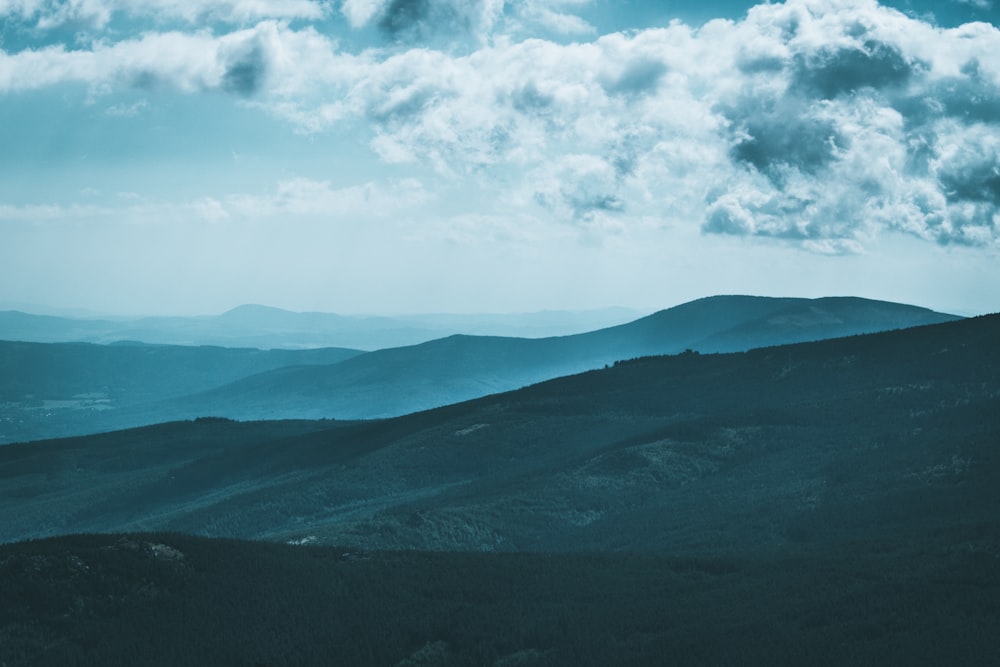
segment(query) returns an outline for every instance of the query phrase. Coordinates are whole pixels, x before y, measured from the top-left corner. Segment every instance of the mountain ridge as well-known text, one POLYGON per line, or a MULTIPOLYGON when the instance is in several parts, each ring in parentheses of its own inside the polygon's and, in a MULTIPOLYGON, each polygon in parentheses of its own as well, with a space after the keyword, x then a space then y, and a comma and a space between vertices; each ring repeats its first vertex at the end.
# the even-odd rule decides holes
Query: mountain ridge
POLYGON ((414 345, 366 352, 333 349, 235 352, 214 347, 176 348, 129 343, 100 347, 68 347, 64 344, 0 343, 0 367, 6 371, 0 383, 0 442, 79 434, 209 415, 241 419, 382 418, 453 403, 603 366, 632 357, 678 352, 690 348, 706 351, 726 351, 955 319, 923 308, 861 299, 806 299, 719 295, 691 302, 625 324, 580 334, 543 338, 521 338, 457 334, 414 345), (149 360, 172 355, 174 363, 158 367, 149 360), (257 359, 236 366, 230 360, 235 355, 257 359), (65 350, 80 350, 75 358, 65 350))
POLYGON ((1000 503, 994 476, 1000 472, 1000 350, 1000 315, 894 331, 731 353, 646 357, 496 395, 385 420, 354 422, 236 422, 214 419, 164 424, 131 431, 0 447, 0 485, 10 517, 1 529, 0 542, 80 531, 171 530, 197 534, 288 541, 305 540, 363 548, 512 551, 708 551, 865 539, 915 526, 945 530, 955 521, 996 523, 1000 503))
POLYGON ((306 368, 253 376, 191 398, 192 403, 212 404, 225 415, 237 418, 268 418, 281 415, 302 418, 331 417, 346 419, 390 417, 515 388, 553 377, 598 368, 624 358, 675 353, 690 348, 705 352, 739 351, 754 347, 804 341, 959 319, 919 307, 848 297, 821 298, 812 300, 734 295, 709 297, 658 312, 632 322, 582 334, 538 339, 518 339, 490 336, 455 335, 408 347, 377 350, 333 366, 306 368), (778 315, 799 320, 775 323, 767 318, 778 315), (825 319, 815 316, 830 310, 825 319))

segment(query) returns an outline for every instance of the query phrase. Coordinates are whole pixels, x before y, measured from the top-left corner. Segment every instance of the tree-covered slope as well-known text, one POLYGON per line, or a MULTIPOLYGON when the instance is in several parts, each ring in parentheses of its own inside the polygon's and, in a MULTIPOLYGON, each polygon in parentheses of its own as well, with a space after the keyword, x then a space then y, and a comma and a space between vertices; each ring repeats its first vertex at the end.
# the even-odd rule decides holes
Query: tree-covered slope
POLYGON ((905 536, 819 548, 802 547, 737 554, 653 555, 603 554, 501 554, 377 552, 205 539, 173 534, 77 536, 0 547, 0 663, 9 667, 243 665, 404 665, 684 665, 865 664, 895 665, 994 664, 999 656, 995 640, 1000 630, 1000 551, 974 533, 956 531, 949 535, 905 536))

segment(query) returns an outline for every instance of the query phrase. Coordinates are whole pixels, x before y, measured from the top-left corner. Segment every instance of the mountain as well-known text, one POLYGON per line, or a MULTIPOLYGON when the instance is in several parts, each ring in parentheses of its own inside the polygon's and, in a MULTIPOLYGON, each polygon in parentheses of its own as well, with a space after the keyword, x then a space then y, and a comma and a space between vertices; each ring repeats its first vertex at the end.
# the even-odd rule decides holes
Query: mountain
MULTIPOLYGON (((0 442, 83 434, 208 415, 242 419, 363 419, 395 416, 517 388, 548 379, 592 369, 637 356, 674 353, 690 348, 706 351, 725 351, 952 320, 951 316, 911 306, 853 298, 799 299, 728 296, 703 299, 659 312, 627 324, 576 335, 535 339, 458 335, 414 345, 361 354, 351 350, 231 351, 213 347, 188 348, 163 346, 0 343, 0 442)), ((307 325, 308 315, 247 306, 222 316, 234 328, 249 332, 278 332, 282 326, 307 325)), ((317 314, 311 325, 320 330, 330 316, 317 314)))
POLYGON ((365 422, 239 422, 210 418, 92 436, 0 447, 0 542, 0 639, 0 662, 7 665, 340 664, 404 665, 807 664, 992 664, 1000 624, 1000 347, 1000 314, 902 330, 732 353, 644 357, 518 390, 389 420, 365 422))
POLYGON ((644 358, 498 395, 388 420, 358 422, 243 422, 214 419, 164 424, 138 430, 0 447, 0 487, 7 516, 0 526, 0 541, 80 532, 167 530, 204 535, 327 543, 363 548, 499 551, 645 551, 686 553, 800 544, 817 545, 889 535, 947 533, 957 526, 975 526, 985 536, 1000 526, 1000 450, 1000 315, 903 330, 726 354, 683 354, 644 358))
POLYGON ((130 408, 199 392, 272 369, 317 364, 333 364, 357 355, 360 351, 335 348, 308 350, 268 350, 209 347, 163 346, 124 342, 111 345, 79 343, 36 343, 0 341, 0 443, 43 436, 66 435, 137 424, 126 414, 130 408))
POLYGON ((554 311, 501 315, 461 315, 435 314, 389 317, 348 316, 314 312, 299 313, 260 305, 243 305, 217 316, 120 318, 66 317, 7 310, 0 313, 0 340, 36 342, 87 342, 104 344, 127 340, 158 344, 300 349, 323 347, 342 347, 369 350, 415 344, 458 333, 538 337, 581 332, 632 320, 639 314, 628 309, 615 308, 587 311, 554 311))
POLYGON ((690 302, 623 325, 577 335, 537 339, 527 339, 457 335, 409 347, 378 350, 332 366, 275 370, 157 408, 179 419, 197 416, 209 405, 212 414, 242 419, 334 417, 341 419, 382 418, 435 407, 513 389, 555 377, 595 369, 619 360, 640 356, 676 353, 690 348, 703 352, 741 351, 755 347, 828 338, 955 320, 959 318, 912 306, 854 298, 799 299, 740 296, 717 296, 690 302))

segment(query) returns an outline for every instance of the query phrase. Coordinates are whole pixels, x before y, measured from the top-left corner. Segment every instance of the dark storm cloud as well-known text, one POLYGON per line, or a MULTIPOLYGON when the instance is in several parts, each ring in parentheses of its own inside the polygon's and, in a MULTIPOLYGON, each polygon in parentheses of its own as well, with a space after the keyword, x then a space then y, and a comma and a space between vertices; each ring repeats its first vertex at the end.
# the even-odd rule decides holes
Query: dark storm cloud
POLYGON ((907 60, 896 46, 875 40, 868 40, 862 46, 836 49, 824 48, 810 54, 800 55, 795 58, 792 75, 792 86, 811 96, 817 95, 825 99, 830 99, 865 88, 881 89, 905 84, 920 66, 907 60))

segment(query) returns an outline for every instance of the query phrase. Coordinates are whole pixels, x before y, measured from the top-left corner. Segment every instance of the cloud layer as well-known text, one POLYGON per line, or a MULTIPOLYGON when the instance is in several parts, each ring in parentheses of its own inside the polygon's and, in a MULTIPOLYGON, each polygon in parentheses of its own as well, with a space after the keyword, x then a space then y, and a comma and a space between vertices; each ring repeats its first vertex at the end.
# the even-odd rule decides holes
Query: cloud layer
POLYGON ((696 29, 676 21, 667 27, 606 35, 570 43, 524 37, 514 27, 548 21, 550 30, 585 35, 589 27, 571 14, 573 3, 429 0, 346 0, 337 7, 352 26, 376 26, 389 40, 381 47, 348 53, 316 26, 291 24, 286 19, 322 17, 328 5, 300 0, 275 3, 201 1, 170 11, 167 4, 106 0, 58 5, 37 0, 7 0, 0 13, 41 24, 64 21, 56 7, 71 7, 82 20, 101 26, 116 12, 174 12, 180 21, 208 15, 252 25, 228 31, 152 31, 131 39, 94 41, 84 47, 60 45, 0 54, 0 95, 76 83, 86 86, 91 98, 129 88, 165 88, 191 94, 218 90, 294 125, 300 132, 321 133, 340 127, 360 127, 372 149, 386 163, 429 167, 443 179, 473 182, 495 193, 485 214, 530 211, 591 229, 626 231, 630 224, 697 225, 704 234, 756 237, 827 253, 859 252, 879 233, 900 232, 941 244, 997 247, 1000 242, 1000 59, 1000 30, 982 22, 946 30, 867 0, 798 0, 756 6, 742 21, 717 20, 696 29), (439 44, 440 33, 475 35, 473 45, 439 44))

